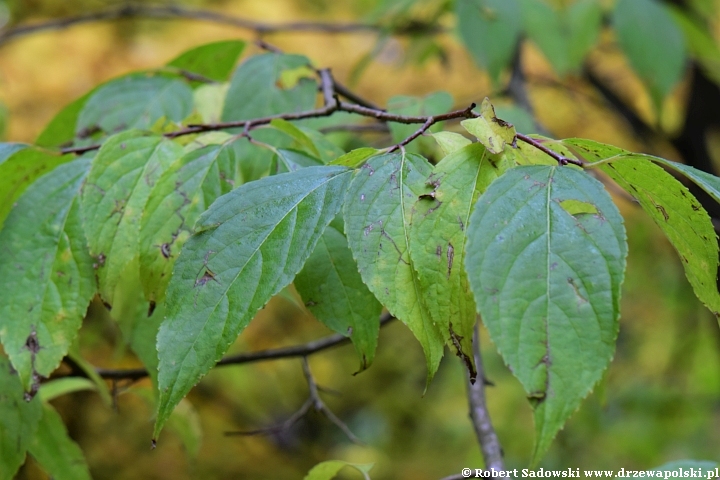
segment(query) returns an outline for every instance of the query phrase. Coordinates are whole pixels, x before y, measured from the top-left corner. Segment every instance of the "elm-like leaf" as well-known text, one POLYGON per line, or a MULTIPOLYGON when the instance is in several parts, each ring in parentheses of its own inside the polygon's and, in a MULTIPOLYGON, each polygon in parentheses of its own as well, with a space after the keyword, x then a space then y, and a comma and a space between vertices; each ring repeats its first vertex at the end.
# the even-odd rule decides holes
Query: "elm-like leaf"
POLYGON ((188 152, 173 163, 158 179, 151 191, 140 222, 140 278, 146 298, 152 302, 158 302, 162 300, 172 272, 173 265, 197 218, 220 196, 230 191, 240 183, 234 146, 231 142, 218 145, 210 145, 188 152))
POLYGON ((459 33, 461 39, 479 66, 486 69, 494 83, 498 84, 500 74, 509 64, 512 59, 522 28, 520 3, 516 0, 457 0, 456 7, 459 33))
POLYGON ((43 470, 56 480, 78 480, 91 479, 89 469, 81 449, 70 437, 60 415, 50 404, 43 404, 42 414, 35 437, 29 448, 29 452, 43 470))
POLYGON ((0 228, 18 198, 36 179, 62 164, 74 159, 74 155, 60 155, 56 153, 18 143, 1 143, 0 148, 0 228))
POLYGON ((34 375, 48 376, 59 364, 75 338, 95 289, 95 277, 86 243, 80 214, 79 193, 90 166, 88 159, 79 159, 60 166, 40 178, 25 191, 8 217, 5 226, 0 232, 0 340, 27 390, 32 386, 34 375))
POLYGON ((664 99, 681 79, 685 68, 686 57, 683 34, 663 3, 657 0, 618 0, 614 8, 613 23, 618 42, 627 56, 631 66, 647 86, 656 109, 660 110, 664 99))
POLYGON ((185 244, 175 266, 166 297, 166 316, 158 335, 159 371, 158 379, 160 393, 155 432, 156 437, 175 406, 221 357, 258 311, 280 290, 290 284, 314 249, 324 230, 340 209, 351 171, 344 167, 306 167, 295 172, 268 177, 246 184, 219 198, 197 221, 194 234, 185 244))
POLYGON ((372 157, 359 170, 349 187, 344 207, 344 214, 347 239, 363 280, 375 297, 396 317, 408 326, 421 344, 425 353, 428 372, 428 383, 436 372, 443 354, 444 340, 439 327, 432 320, 410 250, 411 222, 414 206, 419 196, 432 190, 425 183, 432 171, 431 165, 422 156, 401 152, 372 157))
POLYGON ((533 464, 545 453, 555 435, 601 377, 612 357, 618 332, 619 302, 627 252, 625 231, 620 214, 600 182, 575 168, 552 166, 521 166, 510 170, 491 184, 478 201, 469 223, 466 268, 478 309, 494 343, 513 373, 521 382, 534 409, 536 437, 533 464), (570 213, 561 204, 569 199, 593 205, 597 210, 596 214, 570 213))
MULTIPOLYGON (((718 241, 712 222, 707 212, 689 190, 671 175, 653 162, 659 160, 649 156, 633 154, 618 148, 587 140, 570 139, 562 141, 586 160, 598 161, 597 168, 601 170, 637 200, 643 209, 661 229, 680 256, 686 275, 696 295, 716 316, 720 318, 720 297, 716 281, 718 269, 718 241)), ((663 161, 667 165, 687 175, 712 195, 714 182, 711 176, 699 174, 688 167, 663 161)))
POLYGON ((126 265, 140 253, 139 240, 141 218, 152 188, 165 170, 184 152, 178 144, 158 136, 150 136, 137 131, 127 131, 112 137, 105 142, 95 158, 82 195, 82 207, 90 253, 96 260, 100 294, 105 301, 112 304, 115 288, 126 265))
POLYGON ((503 155, 491 155, 482 144, 476 143, 465 147, 444 158, 433 170, 426 183, 434 189, 428 194, 420 197, 413 209, 409 240, 411 257, 419 278, 420 288, 426 300, 428 309, 434 324, 439 326, 445 340, 464 362, 474 378, 475 372, 472 349, 472 338, 476 317, 476 306, 469 287, 464 265, 466 250, 466 239, 465 230, 477 199, 493 181, 514 165, 503 155))
POLYGON ((296 278, 294 283, 307 308, 324 324, 334 331, 350 337, 360 358, 360 371, 370 366, 374 358, 379 332, 379 316, 383 308, 363 282, 349 248, 340 223, 339 230, 333 223, 327 227, 307 262, 296 278))
POLYGON ((202 75, 212 80, 221 82, 226 81, 245 46, 245 42, 238 40, 229 40, 210 43, 193 48, 181 54, 166 65, 186 71, 202 75))
POLYGON ((0 356, 0 397, 0 480, 12 480, 25 459, 27 450, 32 442, 42 415, 42 406, 40 400, 37 396, 29 402, 25 402, 23 389, 20 380, 5 357, 0 356))
POLYGON ((311 64, 305 56, 268 53, 251 57, 241 64, 232 76, 222 116, 223 121, 243 120, 276 114, 308 110, 314 107, 317 94, 317 82, 303 78, 294 86, 284 85, 282 81, 283 72, 306 68, 311 64))

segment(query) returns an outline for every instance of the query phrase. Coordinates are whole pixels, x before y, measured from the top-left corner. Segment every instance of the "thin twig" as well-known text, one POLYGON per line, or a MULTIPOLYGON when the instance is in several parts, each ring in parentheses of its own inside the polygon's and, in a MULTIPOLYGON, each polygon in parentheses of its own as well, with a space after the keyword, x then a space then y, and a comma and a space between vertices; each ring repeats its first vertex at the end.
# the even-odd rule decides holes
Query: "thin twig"
POLYGON ((228 431, 223 434, 226 436, 244 436, 265 435, 287 431, 308 413, 313 404, 313 400, 309 397, 302 406, 286 420, 278 424, 253 430, 243 431, 228 431))
POLYGON ((225 436, 241 436, 264 435, 288 431, 293 426, 301 419, 308 414, 311 408, 323 415, 343 431, 343 432, 353 443, 364 444, 361 440, 353 434, 349 427, 332 412, 320 397, 319 392, 321 389, 317 384, 310 370, 307 356, 302 356, 302 363, 303 373, 308 385, 308 398, 300 408, 286 420, 278 424, 248 431, 237 431, 225 432, 225 436))
MULTIPOLYGON (((211 10, 185 8, 177 5, 152 5, 132 4, 120 7, 63 18, 12 27, 0 33, 0 45, 24 36, 43 31, 61 30, 81 24, 120 19, 143 18, 158 20, 189 19, 222 24, 252 31, 259 35, 286 32, 318 32, 328 34, 357 33, 378 33, 384 28, 379 25, 360 23, 320 22, 310 21, 304 22, 270 23, 258 21, 236 16, 232 16, 211 10)), ((428 28, 428 33, 441 33, 438 28, 428 28)), ((409 33, 399 29, 396 33, 402 35, 409 33)))
MULTIPOLYGON (((505 471, 502 449, 498 438, 490 419, 485 396, 485 381, 480 381, 472 382, 468 380, 468 398, 470 410, 470 417, 472 421, 485 463, 486 469, 494 469, 498 471, 505 471)), ((473 352, 478 378, 485 379, 480 347, 479 324, 477 321, 473 338, 473 352)))
MULTIPOLYGON (((340 101, 336 94, 336 85, 329 69, 321 69, 317 71, 320 78, 319 88, 323 95, 324 107, 298 112, 285 113, 252 119, 206 124, 191 124, 184 128, 163 134, 167 138, 176 138, 182 136, 207 132, 237 128, 243 128, 244 134, 257 127, 268 124, 277 119, 282 119, 288 121, 295 121, 304 119, 328 117, 339 111, 356 114, 362 116, 374 118, 379 121, 406 124, 423 124, 420 128, 401 142, 389 148, 389 152, 401 149, 418 137, 423 134, 436 123, 448 120, 463 118, 475 118, 480 115, 472 111, 477 104, 473 103, 466 108, 432 116, 411 116, 395 114, 362 105, 340 101)), ((517 133, 517 139, 527 143, 542 151, 553 158, 561 165, 574 164, 582 167, 584 162, 564 156, 546 147, 539 141, 521 133, 517 133)), ((101 145, 97 144, 83 147, 76 147, 64 148, 59 151, 64 154, 74 153, 79 154, 99 149, 101 145)), ((271 48, 270 44, 265 47, 271 48)))
POLYGON ((334 414, 325 404, 319 395, 317 383, 315 381, 310 370, 307 357, 303 357, 302 362, 304 375, 308 384, 310 398, 316 411, 322 414, 343 431, 344 434, 353 442, 359 444, 365 444, 358 437, 354 435, 347 425, 334 414))
MULTIPOLYGON (((340 334, 334 334, 321 339, 298 345, 238 354, 226 356, 218 362, 215 366, 235 365, 288 358, 306 357, 333 347, 344 345, 350 342, 350 338, 340 334)), ((148 371, 142 368, 132 369, 110 369, 96 368, 99 377, 106 379, 125 379, 138 380, 148 376, 148 371)), ((383 313, 380 318, 380 328, 386 325, 395 318, 388 313, 383 313)), ((80 371, 67 376, 83 376, 80 371)))

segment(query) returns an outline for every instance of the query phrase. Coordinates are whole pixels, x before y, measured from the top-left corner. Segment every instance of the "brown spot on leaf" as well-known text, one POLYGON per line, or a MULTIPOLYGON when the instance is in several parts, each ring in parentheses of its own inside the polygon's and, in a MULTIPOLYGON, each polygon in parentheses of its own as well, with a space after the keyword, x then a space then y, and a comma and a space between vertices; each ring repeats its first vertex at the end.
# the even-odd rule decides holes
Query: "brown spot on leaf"
POLYGON ((198 279, 196 281, 194 286, 196 287, 205 285, 210 281, 215 281, 216 283, 220 283, 216 280, 215 275, 216 274, 209 269, 209 268, 205 267, 205 270, 202 276, 198 279))
POLYGON ((448 242, 447 256, 448 266, 447 276, 450 277, 454 259, 454 248, 452 244, 453 243, 448 242))
POLYGON ((154 312, 156 308, 156 302, 151 300, 149 303, 148 311, 147 316, 150 317, 151 317, 154 312))

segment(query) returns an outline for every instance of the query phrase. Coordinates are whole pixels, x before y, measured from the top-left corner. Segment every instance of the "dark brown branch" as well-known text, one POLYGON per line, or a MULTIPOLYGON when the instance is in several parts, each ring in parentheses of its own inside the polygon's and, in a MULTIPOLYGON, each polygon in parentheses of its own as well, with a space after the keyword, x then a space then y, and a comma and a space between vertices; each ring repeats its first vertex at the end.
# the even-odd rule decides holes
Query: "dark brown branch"
MULTIPOLYGON (((485 381, 471 382, 468 376, 468 396, 470 411, 470 417, 472 421, 485 463, 485 469, 505 470, 502 448, 490 418, 485 396, 485 381)), ((479 320, 476 324, 473 339, 473 351, 478 379, 485 379, 480 347, 479 326, 479 320)))
MULTIPOLYGON (((402 148, 424 133, 436 123, 448 120, 463 118, 475 118, 480 115, 472 111, 477 106, 473 103, 465 109, 457 110, 442 114, 429 116, 409 116, 390 113, 386 111, 351 103, 343 102, 338 99, 336 93, 336 85, 329 69, 321 69, 317 71, 320 78, 320 90, 323 94, 324 106, 320 108, 305 111, 279 114, 259 118, 210 124, 199 124, 189 125, 185 128, 163 134, 169 139, 192 134, 237 128, 242 128, 245 135, 252 129, 262 125, 266 125, 277 119, 293 121, 311 118, 328 117, 339 111, 356 114, 362 116, 374 118, 379 121, 406 124, 423 124, 420 128, 401 142, 389 148, 389 152, 402 148)), ((539 141, 518 132, 516 138, 527 143, 542 151, 553 158, 561 165, 574 164, 580 166, 584 165, 582 161, 566 157, 546 147, 539 141)), ((84 147, 75 147, 60 149, 63 154, 79 154, 98 149, 101 145, 92 145, 84 147)))
MULTIPOLYGON (((312 21, 304 22, 270 23, 262 22, 209 10, 187 8, 175 5, 152 5, 132 4, 121 7, 64 18, 13 27, 0 32, 0 45, 18 38, 43 31, 61 30, 80 24, 123 19, 144 18, 156 20, 168 20, 183 19, 204 21, 231 26, 246 30, 252 31, 260 35, 285 32, 316 32, 328 34, 365 33, 377 33, 383 30, 382 26, 373 24, 359 23, 319 22, 312 21)), ((443 30, 438 28, 427 28, 427 33, 439 33, 443 30)), ((412 33, 397 29, 396 34, 402 35, 412 33)))
MULTIPOLYGON (((287 358, 305 357, 333 347, 344 345, 350 342, 350 338, 340 334, 335 334, 300 345, 225 356, 216 366, 234 365, 287 358)), ((99 376, 105 379, 125 379, 138 380, 148 376, 147 370, 142 368, 134 369, 108 369, 98 368, 96 370, 99 376)), ((384 326, 394 318, 388 313, 384 313, 380 318, 380 327, 384 326)))

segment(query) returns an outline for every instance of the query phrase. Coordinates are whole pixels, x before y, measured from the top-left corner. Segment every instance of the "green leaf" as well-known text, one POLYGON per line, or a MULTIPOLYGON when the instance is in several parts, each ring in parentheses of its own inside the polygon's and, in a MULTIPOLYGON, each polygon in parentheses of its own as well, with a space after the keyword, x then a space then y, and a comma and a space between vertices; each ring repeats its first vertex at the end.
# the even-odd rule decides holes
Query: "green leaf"
POLYGON ((62 164, 74 159, 74 155, 66 155, 62 156, 45 150, 16 143, 2 143, 0 153, 0 228, 10 212, 18 198, 36 179, 62 164))
POLYGON ((158 136, 149 136, 137 131, 130 131, 113 136, 104 143, 95 158, 82 195, 82 206, 90 253, 95 259, 100 294, 107 303, 113 304, 114 290, 127 263, 140 253, 139 240, 141 217, 152 188, 168 166, 182 155, 182 146, 158 136))
POLYGON ((356 168, 362 165, 370 157, 378 153, 380 150, 368 147, 363 147, 351 151, 337 158, 328 164, 333 165, 337 165, 346 166, 352 168, 356 168))
POLYGON ((35 142, 37 146, 46 147, 58 147, 67 144, 71 144, 75 138, 75 130, 78 118, 82 109, 87 101, 94 91, 93 90, 67 105, 58 113, 53 118, 37 138, 35 142))
POLYGON ((155 430, 156 437, 176 404, 221 357, 258 311, 269 299, 292 281, 314 249, 325 228, 340 209, 351 170, 344 167, 306 167, 295 172, 265 178, 246 184, 219 198, 196 222, 194 235, 187 241, 176 263, 167 293, 167 313, 158 335, 160 401, 155 430))
MULTIPOLYGON (((718 242, 712 222, 708 214, 698 201, 687 188, 660 167, 653 164, 649 156, 635 155, 618 148, 582 139, 563 140, 587 160, 604 160, 596 166, 605 173, 639 202, 643 209, 663 231, 680 256, 687 277, 696 295, 716 316, 720 316, 720 296, 716 283, 718 267, 718 242)), ((712 181, 707 174, 703 176, 686 167, 664 163, 684 173, 689 174, 704 188, 712 185, 712 181)))
POLYGON ((202 442, 203 432, 200 417, 196 409, 188 399, 182 399, 172 413, 167 423, 167 427, 175 432, 182 442, 186 450, 191 457, 197 458, 202 442))
POLYGON ((79 192, 89 168, 89 160, 79 159, 58 167, 32 184, 20 198, 7 220, 4 228, 0 233, 0 340, 27 390, 36 382, 35 374, 46 377, 57 367, 75 338, 94 291, 94 275, 91 258, 88 254, 80 215, 79 192))
POLYGON ((336 332, 350 337, 360 357, 360 371, 369 367, 374 359, 379 331, 379 316, 383 308, 362 281, 357 267, 342 231, 330 225, 326 229, 305 265, 296 278, 294 283, 306 306, 317 319, 336 332))
POLYGON ((65 426, 60 416, 52 406, 45 404, 42 410, 42 416, 34 439, 29 448, 29 452, 42 468, 47 473, 55 480, 76 480, 91 479, 89 469, 82 452, 80 448, 69 436, 65 426))
POLYGON ((39 398, 35 398, 29 402, 25 401, 21 383, 10 364, 4 357, 0 356, 0 408, 0 480, 12 480, 16 472, 24 462, 27 450, 34 438, 42 413, 42 406, 39 398))
POLYGON ((214 42, 193 48, 183 53, 168 63, 167 65, 176 68, 201 75, 208 78, 219 82, 227 80, 245 46, 245 42, 237 40, 224 41, 214 42))
POLYGON ((114 402, 106 381, 98 374, 93 365, 92 365, 80 355, 78 347, 78 337, 76 340, 70 348, 68 352, 68 356, 87 376, 87 378, 93 382, 97 390, 99 395, 107 407, 111 407, 114 402))
POLYGON ((44 383, 40 386, 38 395, 43 402, 47 402, 61 396, 78 391, 91 390, 96 390, 97 388, 95 383, 89 379, 81 377, 67 377, 55 379, 44 383))
POLYGON ((296 126, 286 120, 280 119, 276 119, 271 121, 270 125, 273 127, 289 136, 297 142, 298 146, 314 157, 319 158, 320 154, 312 139, 296 126))
POLYGON ((369 472, 375 464, 354 464, 339 460, 331 460, 329 461, 321 462, 313 467, 304 478, 304 480, 332 480, 344 467, 352 467, 362 473, 365 479, 369 479, 369 472))
POLYGON ((550 62, 556 72, 562 76, 570 72, 577 73, 582 65, 586 54, 597 41, 602 21, 602 9, 598 0, 579 0, 566 7, 558 9, 552 7, 542 0, 521 0, 523 8, 523 19, 526 31, 531 40, 537 45, 550 62))
POLYGON ((459 32, 461 39, 479 66, 487 70, 495 85, 499 83, 500 74, 509 64, 513 56, 521 31, 521 9, 517 0, 457 0, 456 5, 459 32))
POLYGON ((681 78, 685 67, 685 50, 682 32, 672 18, 665 7, 658 0, 618 0, 613 15, 613 24, 617 38, 632 67, 647 86, 657 111, 661 110, 662 102, 681 78))
POLYGON ((445 155, 449 155, 473 142, 460 134, 451 132, 442 131, 432 134, 432 135, 445 155))
POLYGON ((282 149, 276 149, 278 163, 277 173, 282 173, 295 171, 301 168, 313 166, 322 166, 323 164, 319 159, 310 156, 301 151, 281 148, 282 149))
POLYGON ((184 119, 192 112, 193 102, 193 92, 186 83, 176 78, 164 76, 148 76, 144 74, 133 74, 108 82, 92 94, 81 110, 77 120, 76 131, 77 136, 85 136, 98 129, 108 134, 133 128, 148 129, 159 119, 164 117, 168 120, 177 123, 184 119))
POLYGON ((314 107, 317 94, 317 82, 302 78, 297 85, 290 86, 281 82, 283 72, 309 66, 309 61, 305 56, 268 53, 251 57, 241 64, 232 77, 222 116, 223 121, 243 120, 287 112, 305 111, 314 107))
POLYGON ((220 122, 226 96, 230 84, 224 83, 222 84, 215 84, 203 85, 197 88, 193 92, 193 101, 195 109, 198 113, 203 123, 216 123, 220 122))
POLYGON ((581 171, 567 167, 521 166, 507 172, 493 183, 479 199, 469 223, 466 267, 478 309, 494 343, 515 376, 520 380, 534 409, 536 439, 532 463, 536 464, 546 451, 555 435, 601 377, 612 357, 618 330, 619 302, 627 252, 625 231, 620 214, 600 182, 581 171), (569 213, 560 203, 569 199, 593 205, 599 212, 594 215, 569 213))
MULTIPOLYGON (((390 99, 388 103, 388 112, 395 114, 413 116, 428 116, 445 113, 452 108, 453 101, 452 97, 449 93, 442 91, 429 94, 424 97, 396 96, 390 99)), ((389 123, 393 143, 400 143, 419 129, 419 125, 411 124, 389 123)), ((422 150, 421 143, 414 142, 405 147, 407 152, 414 153, 418 153, 422 150)), ((431 127, 430 131, 437 131, 441 128, 442 124, 440 123, 431 127)), ((426 139, 420 139, 421 142, 426 139)))
POLYGON ((481 116, 471 119, 464 120, 460 123, 467 131, 478 139, 487 149, 490 153, 497 154, 502 153, 506 145, 514 145, 516 141, 516 132, 514 126, 497 117, 493 106, 487 97, 481 104, 481 116))
POLYGON ((700 19, 704 17, 698 17, 686 11, 685 9, 675 5, 668 4, 669 11, 675 21, 683 33, 688 50, 703 68, 708 76, 712 78, 715 82, 720 82, 720 47, 713 34, 708 27, 708 23, 700 19))
POLYGON ((434 188, 431 193, 421 196, 413 210, 409 241, 411 257, 419 278, 420 288, 426 301, 433 323, 438 326, 446 342, 464 362, 474 378, 475 372, 472 349, 472 338, 476 317, 476 306, 469 287, 464 265, 466 237, 465 232, 473 208, 479 195, 483 193, 492 182, 513 165, 504 157, 489 154, 482 144, 475 143, 459 150, 445 158, 435 167, 426 183, 434 188))
POLYGON ((426 357, 429 382, 436 372, 443 354, 444 340, 439 328, 432 321, 420 280, 415 269, 410 249, 411 221, 414 206, 419 196, 430 190, 425 183, 433 168, 423 157, 414 154, 392 153, 373 157, 365 163, 353 179, 347 193, 344 211, 347 239, 364 282, 380 302, 395 316, 409 327, 422 346, 426 357))
POLYGON ((140 277, 146 298, 152 302, 162 301, 176 259, 196 220, 217 198, 233 189, 239 182, 233 142, 219 145, 211 145, 188 152, 173 163, 163 174, 155 184, 150 194, 140 222, 140 277))

